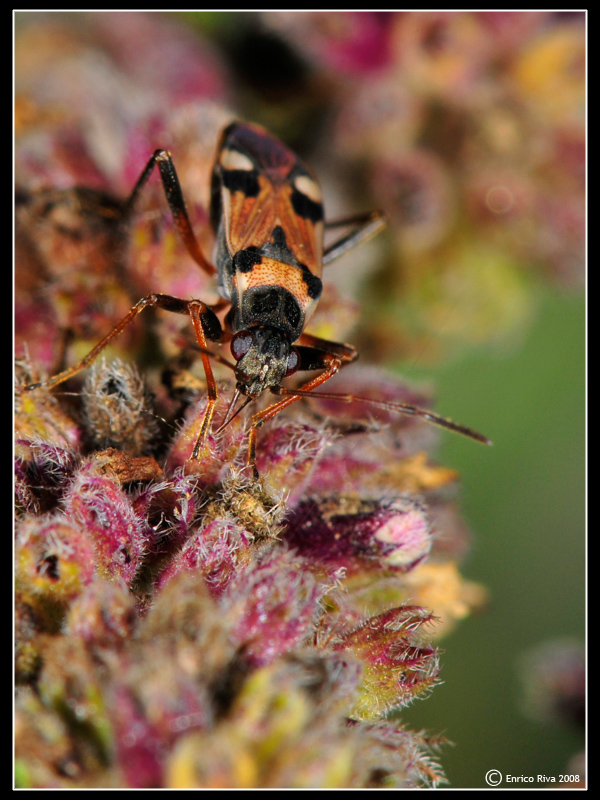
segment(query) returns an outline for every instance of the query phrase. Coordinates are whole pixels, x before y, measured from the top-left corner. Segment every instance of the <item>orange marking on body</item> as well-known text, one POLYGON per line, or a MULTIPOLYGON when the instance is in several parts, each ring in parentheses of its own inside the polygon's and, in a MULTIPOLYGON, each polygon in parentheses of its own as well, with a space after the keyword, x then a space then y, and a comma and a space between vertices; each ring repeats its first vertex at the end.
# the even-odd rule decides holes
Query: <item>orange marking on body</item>
POLYGON ((255 287, 272 286, 281 287, 287 290, 295 297, 308 319, 313 312, 318 300, 312 299, 308 293, 308 287, 305 281, 303 272, 300 267, 290 265, 264 256, 261 263, 254 265, 251 271, 242 273, 237 273, 234 279, 240 296, 248 289, 255 287))

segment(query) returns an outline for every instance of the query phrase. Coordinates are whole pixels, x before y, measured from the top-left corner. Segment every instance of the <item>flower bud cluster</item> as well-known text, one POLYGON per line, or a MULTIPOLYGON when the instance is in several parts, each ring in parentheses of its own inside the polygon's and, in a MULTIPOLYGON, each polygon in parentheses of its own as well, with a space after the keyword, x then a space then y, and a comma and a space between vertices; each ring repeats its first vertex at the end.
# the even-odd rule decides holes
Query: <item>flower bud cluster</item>
MULTIPOLYGON (((457 476, 433 463, 420 448, 431 436, 424 423, 411 419, 370 421, 364 403, 348 404, 342 416, 330 417, 323 402, 297 403, 258 433, 260 480, 255 480, 244 467, 251 414, 242 412, 224 431, 211 435, 198 460, 181 460, 193 444, 203 407, 202 397, 187 410, 186 421, 169 439, 160 440, 161 457, 132 455, 127 444, 97 451, 83 433, 65 447, 73 423, 63 410, 52 427, 63 446, 24 438, 24 432, 40 429, 35 416, 47 408, 40 400, 17 415, 18 444, 17 602, 18 758, 24 786, 226 787, 418 786, 436 784, 444 778, 427 737, 404 729, 386 714, 428 694, 438 681, 438 654, 433 640, 480 601, 455 572, 455 583, 439 583, 465 546, 460 534, 438 547, 431 519, 454 519, 454 507, 443 497, 457 476), (43 745, 45 725, 55 726, 54 747, 43 745), (426 599, 436 597, 443 625, 426 599)), ((373 370, 357 371, 352 380, 363 394, 369 389, 402 402, 414 396, 403 384, 373 370)), ((121 368, 101 366, 103 386, 121 368)))

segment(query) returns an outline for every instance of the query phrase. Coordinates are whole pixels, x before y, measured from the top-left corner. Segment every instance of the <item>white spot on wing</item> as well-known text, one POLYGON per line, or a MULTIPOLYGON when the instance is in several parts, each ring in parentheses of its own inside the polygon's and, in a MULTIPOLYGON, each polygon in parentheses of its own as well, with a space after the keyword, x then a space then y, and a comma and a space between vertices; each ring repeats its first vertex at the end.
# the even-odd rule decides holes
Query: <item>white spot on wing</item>
POLYGON ((238 151, 233 149, 225 148, 222 152, 220 158, 221 165, 226 169, 231 170, 238 170, 249 171, 255 169, 254 165, 250 158, 238 151))
POLYGON ((319 203, 322 201, 322 194, 319 185, 307 175, 301 175, 295 178, 294 183, 297 190, 314 202, 319 203))

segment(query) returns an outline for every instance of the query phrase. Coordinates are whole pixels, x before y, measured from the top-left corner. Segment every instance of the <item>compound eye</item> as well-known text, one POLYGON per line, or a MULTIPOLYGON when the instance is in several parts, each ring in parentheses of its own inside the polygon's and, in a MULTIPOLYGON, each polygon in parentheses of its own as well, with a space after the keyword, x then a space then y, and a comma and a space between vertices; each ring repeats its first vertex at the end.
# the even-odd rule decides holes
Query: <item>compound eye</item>
POLYGON ((289 354, 287 364, 286 377, 287 377, 295 373, 298 369, 300 365, 300 358, 298 350, 296 348, 292 348, 289 354))
POLYGON ((238 362, 250 349, 253 342, 253 338, 251 332, 247 331, 241 331, 237 333, 232 337, 230 348, 233 356, 238 362))

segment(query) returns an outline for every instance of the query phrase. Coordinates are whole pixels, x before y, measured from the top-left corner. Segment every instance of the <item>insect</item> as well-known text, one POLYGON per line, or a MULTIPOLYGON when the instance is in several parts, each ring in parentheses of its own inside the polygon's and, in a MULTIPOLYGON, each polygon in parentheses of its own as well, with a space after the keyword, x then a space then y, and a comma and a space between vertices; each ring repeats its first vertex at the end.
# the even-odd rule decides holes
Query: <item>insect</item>
MULTIPOLYGON (((384 214, 378 211, 325 223, 320 185, 310 169, 282 142, 257 125, 234 121, 222 131, 212 174, 210 216, 215 238, 213 261, 206 259, 192 229, 172 156, 167 150, 156 150, 148 162, 125 205, 125 216, 131 216, 140 193, 157 166, 175 225, 190 255, 206 273, 217 276, 220 301, 212 307, 197 299, 187 300, 152 292, 137 302, 123 319, 79 363, 42 382, 25 386, 26 390, 55 387, 83 369, 146 308, 154 307, 191 317, 203 363, 207 385, 207 404, 192 455, 196 459, 210 429, 218 396, 208 342, 229 342, 235 365, 236 390, 223 425, 267 389, 280 399, 252 416, 248 446, 248 464, 257 479, 256 448, 257 429, 300 398, 311 394, 359 355, 352 345, 325 340, 304 332, 322 292, 322 268, 350 249, 378 234, 387 225, 384 214), (284 388, 281 381, 299 370, 320 372, 299 389, 284 388), (323 244, 324 229, 345 226, 352 229, 325 248, 323 244), (223 325, 215 313, 229 307, 223 325), (233 413, 240 394, 245 396, 245 402, 233 413)), ((376 407, 415 416, 488 444, 489 440, 477 432, 427 410, 408 404, 373 400, 352 395, 317 392, 317 396, 334 398, 342 402, 364 401, 376 407)))

